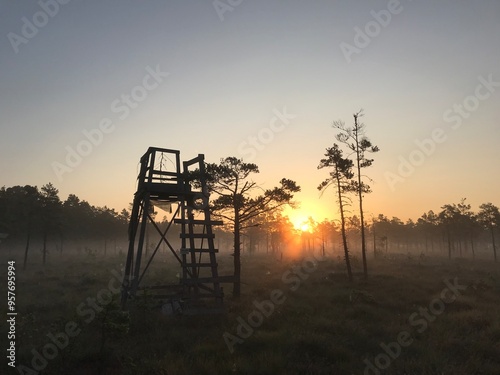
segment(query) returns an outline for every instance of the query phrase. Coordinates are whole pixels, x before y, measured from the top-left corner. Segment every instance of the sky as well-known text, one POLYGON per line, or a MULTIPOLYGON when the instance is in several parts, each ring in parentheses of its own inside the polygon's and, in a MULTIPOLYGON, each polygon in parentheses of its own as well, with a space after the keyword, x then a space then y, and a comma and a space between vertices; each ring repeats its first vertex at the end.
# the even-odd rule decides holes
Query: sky
POLYGON ((381 150, 373 155, 374 165, 366 170, 373 192, 365 197, 366 218, 380 214, 414 220, 429 210, 439 211, 441 206, 465 198, 475 211, 481 203, 490 202, 499 205, 500 122, 499 118, 500 80, 500 1, 480 1, 316 1, 212 0, 200 1, 90 1, 68 0, 0 1, 0 186, 55 184, 63 200, 72 193, 94 205, 125 209, 135 194, 138 160, 150 146, 180 150, 184 161, 202 152, 208 162, 218 162, 222 157, 235 156, 257 164, 261 172, 253 179, 271 189, 283 176, 296 181, 303 190, 295 197, 301 208, 289 213, 295 222, 311 216, 319 221, 338 217, 333 189, 320 196, 317 187, 329 172, 316 169, 326 149, 336 141, 332 122, 340 120, 351 126, 353 113, 363 109, 367 137, 381 150))

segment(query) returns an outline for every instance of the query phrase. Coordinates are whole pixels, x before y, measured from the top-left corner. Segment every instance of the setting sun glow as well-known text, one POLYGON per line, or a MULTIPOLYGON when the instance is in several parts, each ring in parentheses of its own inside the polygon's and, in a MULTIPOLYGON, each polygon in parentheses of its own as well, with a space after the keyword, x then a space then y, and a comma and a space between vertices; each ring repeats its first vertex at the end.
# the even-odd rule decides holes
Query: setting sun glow
POLYGON ((296 208, 287 207, 283 211, 283 216, 288 216, 290 221, 296 230, 304 232, 307 231, 312 231, 310 219, 311 217, 314 223, 319 223, 326 219, 331 220, 336 218, 336 209, 329 209, 329 205, 323 203, 331 203, 320 201, 316 202, 306 197, 300 197, 300 207, 296 208))
POLYGON ((294 217, 290 216, 290 220, 294 226, 295 230, 305 232, 310 232, 312 228, 310 224, 309 225, 309 220, 307 216, 301 216, 303 215, 294 217))
POLYGON ((299 229, 303 232, 311 231, 310 225, 306 223, 300 225, 299 229))

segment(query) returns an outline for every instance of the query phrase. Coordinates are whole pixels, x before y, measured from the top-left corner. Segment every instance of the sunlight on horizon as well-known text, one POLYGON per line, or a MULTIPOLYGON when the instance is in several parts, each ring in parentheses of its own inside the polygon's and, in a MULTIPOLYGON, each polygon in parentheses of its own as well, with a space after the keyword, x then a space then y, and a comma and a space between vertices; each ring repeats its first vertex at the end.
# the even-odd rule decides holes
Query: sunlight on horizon
MULTIPOLYGON (((304 231, 302 228, 304 224, 308 224, 310 230, 309 219, 310 217, 317 225, 325 220, 332 221, 337 221, 338 217, 338 213, 333 209, 331 213, 326 208, 326 206, 321 204, 327 202, 315 202, 314 200, 305 198, 301 203, 299 207, 297 208, 286 207, 283 211, 283 216, 288 216, 295 229, 304 231)), ((333 208, 334 203, 332 200, 331 204, 333 208)))
POLYGON ((303 232, 311 232, 312 230, 311 226, 307 223, 303 223, 300 227, 299 229, 303 232))

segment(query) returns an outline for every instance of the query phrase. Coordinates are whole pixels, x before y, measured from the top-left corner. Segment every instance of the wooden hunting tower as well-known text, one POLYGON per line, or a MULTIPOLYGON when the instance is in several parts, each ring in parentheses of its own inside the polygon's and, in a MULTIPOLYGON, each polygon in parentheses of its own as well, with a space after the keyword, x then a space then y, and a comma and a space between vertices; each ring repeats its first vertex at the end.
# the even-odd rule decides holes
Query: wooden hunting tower
POLYGON ((219 276, 214 239, 213 225, 222 225, 221 221, 211 220, 208 202, 209 200, 203 154, 182 163, 181 169, 180 151, 150 147, 140 160, 140 171, 129 224, 129 244, 122 290, 122 307, 126 308, 127 302, 147 290, 152 297, 162 299, 172 304, 174 310, 181 310, 185 313, 194 313, 198 311, 216 311, 222 309, 223 295, 221 283, 232 282, 232 276, 219 276), (181 267, 178 284, 146 286, 140 286, 142 280, 162 244, 166 245, 181 267), (147 223, 153 226, 160 235, 160 240, 148 260, 144 253, 147 223), (165 229, 161 229, 151 216, 153 206, 170 209, 173 214, 165 229), (167 234, 173 224, 180 225, 180 249, 176 250, 167 239, 167 234))

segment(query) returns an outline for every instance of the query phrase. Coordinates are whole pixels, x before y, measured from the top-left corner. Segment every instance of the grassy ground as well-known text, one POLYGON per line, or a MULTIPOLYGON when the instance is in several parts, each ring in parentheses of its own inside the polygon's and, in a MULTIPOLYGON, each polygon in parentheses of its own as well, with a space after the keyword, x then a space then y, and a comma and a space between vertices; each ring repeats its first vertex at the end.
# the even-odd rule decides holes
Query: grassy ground
MULTIPOLYGON (((164 316, 146 301, 131 309, 129 316, 122 316, 116 304, 93 305, 87 298, 106 298, 112 294, 102 290, 116 289, 119 283, 113 279, 125 257, 93 258, 69 258, 49 264, 45 269, 34 263, 27 272, 17 271, 17 363, 27 367, 20 372, 10 369, 8 373, 29 373, 34 356, 41 374, 198 374, 500 374, 500 265, 484 261, 406 258, 371 260, 369 281, 363 281, 357 268, 355 283, 346 280, 343 263, 336 259, 314 261, 310 258, 280 262, 270 256, 255 255, 244 259, 242 297, 238 302, 230 298, 230 285, 226 287, 227 314, 210 316, 164 316), (60 347, 54 355, 47 346, 52 342, 49 336, 59 338, 60 347), (66 342, 60 332, 74 333, 66 342), (268 315, 258 312, 257 305, 268 315)), ((175 279, 177 269, 159 260, 150 274, 152 279, 175 279)), ((232 257, 220 258, 220 274, 230 274, 232 257)), ((1 335, 7 337, 6 326, 2 324, 1 335)), ((6 280, 6 265, 0 274, 6 280)), ((6 302, 0 311, 5 314, 6 302)))

